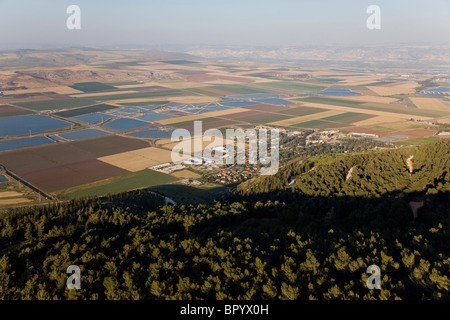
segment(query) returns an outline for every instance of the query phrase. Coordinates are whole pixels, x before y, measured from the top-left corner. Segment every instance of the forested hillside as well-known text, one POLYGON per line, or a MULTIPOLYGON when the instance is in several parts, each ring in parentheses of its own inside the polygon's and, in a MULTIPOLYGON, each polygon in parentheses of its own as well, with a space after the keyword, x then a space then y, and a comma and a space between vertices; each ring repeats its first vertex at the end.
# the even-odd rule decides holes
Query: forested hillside
POLYGON ((336 155, 315 156, 306 160, 294 161, 282 168, 277 175, 260 177, 242 184, 237 190, 244 195, 272 192, 291 188, 290 182, 295 179, 294 192, 314 196, 353 196, 376 197, 397 192, 434 194, 440 191, 450 190, 449 174, 450 162, 450 141, 443 141, 418 147, 407 147, 399 149, 379 151, 372 151, 359 154, 345 155, 340 154, 336 155))
POLYGON ((49 206, 0 212, 0 297, 10 299, 450 299, 450 251, 449 247, 450 203, 449 162, 450 142, 443 141, 425 146, 356 154, 319 156, 287 165, 275 176, 256 179, 241 186, 237 193, 220 202, 197 204, 164 206, 161 197, 150 193, 140 192, 112 196, 107 199, 80 200, 49 206), (381 267, 381 290, 368 290, 366 286, 366 268, 373 263, 381 267), (66 285, 68 265, 78 265, 81 269, 81 290, 67 290, 66 285), (412 203, 422 203, 413 219, 412 203))

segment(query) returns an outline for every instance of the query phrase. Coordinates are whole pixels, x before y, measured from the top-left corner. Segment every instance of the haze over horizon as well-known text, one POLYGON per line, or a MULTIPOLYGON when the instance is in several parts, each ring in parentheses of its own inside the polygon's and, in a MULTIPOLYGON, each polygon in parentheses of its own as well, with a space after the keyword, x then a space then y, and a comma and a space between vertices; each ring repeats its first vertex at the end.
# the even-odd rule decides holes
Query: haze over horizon
POLYGON ((96 47, 136 45, 149 46, 168 45, 275 46, 324 45, 370 45, 405 44, 439 44, 450 43, 450 0, 441 0, 421 1, 353 0, 333 1, 329 0, 309 1, 279 0, 218 1, 196 0, 185 1, 177 0, 154 0, 150 1, 136 0, 127 2, 115 0, 90 2, 86 0, 70 1, 60 1, 56 4, 50 0, 0 0, 0 43, 0 47, 11 49, 16 48, 30 48, 50 46, 77 46, 96 47), (366 25, 366 21, 370 14, 366 13, 367 7, 373 3, 381 7, 381 30, 369 30, 366 25), (77 4, 81 9, 81 30, 69 30, 66 26, 66 21, 69 16, 66 12, 67 6, 77 4))

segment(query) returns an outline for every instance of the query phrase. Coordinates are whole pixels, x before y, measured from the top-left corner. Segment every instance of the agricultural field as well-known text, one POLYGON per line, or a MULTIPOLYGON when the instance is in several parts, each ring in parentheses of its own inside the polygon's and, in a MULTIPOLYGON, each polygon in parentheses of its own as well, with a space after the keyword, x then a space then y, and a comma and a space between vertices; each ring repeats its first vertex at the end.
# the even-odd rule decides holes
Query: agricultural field
POLYGON ((83 197, 91 197, 100 196, 111 193, 118 193, 132 190, 152 187, 158 185, 162 185, 178 181, 177 177, 172 176, 152 170, 146 169, 141 171, 129 173, 116 178, 111 178, 104 180, 98 181, 94 183, 82 185, 77 187, 68 189, 62 191, 57 195, 62 199, 73 199, 83 197))
MULTIPOLYGON (((450 124, 450 105, 447 86, 421 90, 421 82, 431 79, 433 75, 421 74, 405 78, 396 71, 372 74, 368 72, 324 67, 304 68, 264 63, 204 60, 176 54, 138 52, 67 49, 58 64, 50 68, 27 61, 3 72, 0 79, 0 164, 30 186, 57 199, 69 199, 151 187, 176 194, 175 190, 199 190, 190 186, 183 186, 179 180, 196 178, 199 174, 189 168, 166 174, 149 168, 171 162, 171 149, 179 143, 170 139, 173 131, 179 129, 194 130, 194 121, 202 121, 202 131, 215 128, 224 132, 228 128, 253 128, 260 126, 296 131, 337 129, 346 134, 356 133, 372 135, 399 144, 420 144, 437 139, 438 126, 432 123, 450 124), (72 53, 76 56, 89 54, 91 62, 76 62, 66 57, 72 53), (15 88, 6 84, 14 78, 15 88)), ((0 181, 0 207, 24 203, 36 203, 36 191, 9 189, 2 195, 1 187, 13 183, 0 181)), ((190 138, 185 144, 203 150, 211 143, 190 138)), ((40 61, 50 60, 61 53, 39 52, 40 61)), ((224 141, 217 141, 217 146, 223 145, 224 141)), ((201 197, 193 192, 193 197, 201 197)))

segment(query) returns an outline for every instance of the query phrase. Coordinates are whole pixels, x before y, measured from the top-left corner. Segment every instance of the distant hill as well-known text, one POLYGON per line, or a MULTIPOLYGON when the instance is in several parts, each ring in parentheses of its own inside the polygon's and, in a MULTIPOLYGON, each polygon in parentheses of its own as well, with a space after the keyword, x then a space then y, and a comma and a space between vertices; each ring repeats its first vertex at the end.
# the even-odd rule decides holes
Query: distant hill
POLYGON ((371 151, 359 154, 343 155, 331 155, 317 156, 307 160, 295 161, 280 169, 277 175, 259 177, 241 184, 238 188, 238 192, 246 195, 262 193, 271 193, 283 190, 288 190, 310 196, 344 196, 377 197, 385 195, 396 195, 400 193, 419 195, 433 194, 450 190, 450 141, 443 140, 438 142, 417 147, 407 147, 393 150, 371 151))

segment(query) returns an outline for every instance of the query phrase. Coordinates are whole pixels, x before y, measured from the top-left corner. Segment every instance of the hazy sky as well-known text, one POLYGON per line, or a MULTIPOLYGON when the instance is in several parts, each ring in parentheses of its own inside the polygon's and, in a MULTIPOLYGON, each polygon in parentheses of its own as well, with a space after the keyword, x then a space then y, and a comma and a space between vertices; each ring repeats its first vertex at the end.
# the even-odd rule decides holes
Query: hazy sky
POLYGON ((0 46, 13 43, 23 48, 38 44, 90 46, 133 44, 155 45, 176 44, 232 45, 370 44, 415 43, 427 42, 442 43, 450 43, 450 0, 232 0, 84 0, 0 0, 0 46), (81 30, 68 30, 66 26, 67 17, 66 8, 73 3, 81 8, 81 30), (369 16, 366 12, 367 7, 373 4, 381 7, 381 30, 367 30, 366 21, 369 16))

